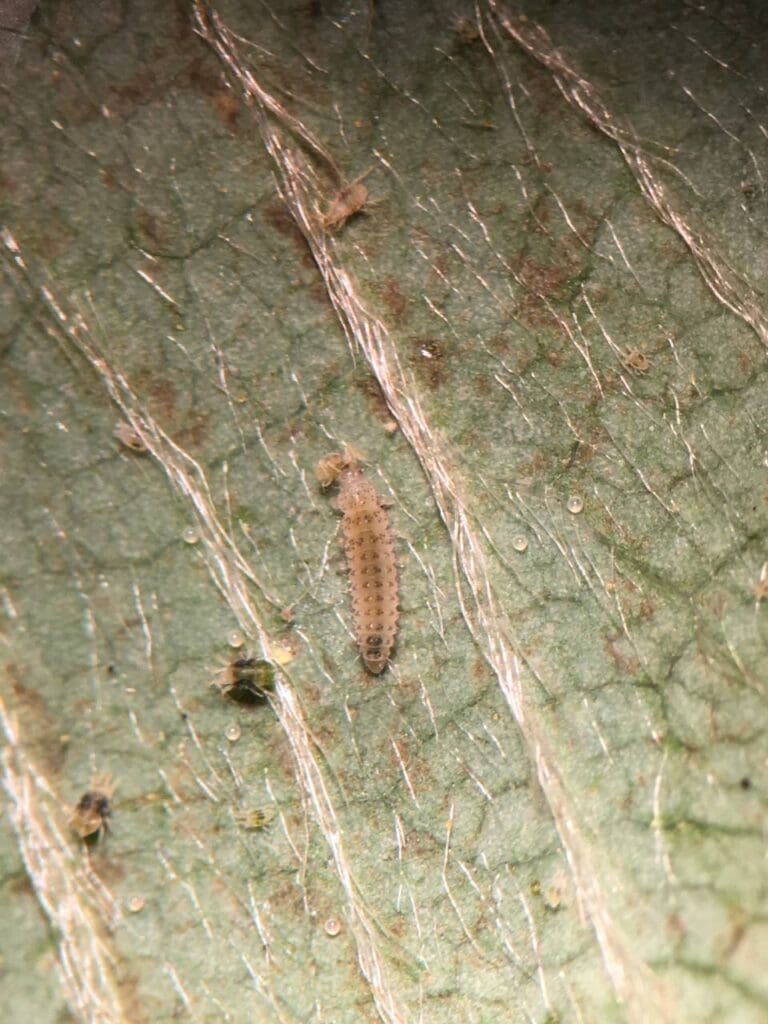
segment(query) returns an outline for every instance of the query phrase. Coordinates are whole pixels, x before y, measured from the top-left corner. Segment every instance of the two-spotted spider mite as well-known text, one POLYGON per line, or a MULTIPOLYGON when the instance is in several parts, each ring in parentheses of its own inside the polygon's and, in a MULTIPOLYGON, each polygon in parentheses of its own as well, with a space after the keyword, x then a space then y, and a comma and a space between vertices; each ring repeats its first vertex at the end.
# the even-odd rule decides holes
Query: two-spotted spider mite
POLYGON ((270 691, 274 690, 275 678, 274 666, 266 660, 249 657, 238 657, 227 664, 218 674, 212 683, 223 695, 240 703, 255 703, 262 702, 270 691))
POLYGON ((81 839, 91 841, 96 841, 102 833, 106 834, 109 830, 109 819, 111 815, 111 802, 114 791, 114 786, 110 775, 99 775, 92 778, 87 789, 78 802, 70 816, 69 822, 71 830, 81 839))

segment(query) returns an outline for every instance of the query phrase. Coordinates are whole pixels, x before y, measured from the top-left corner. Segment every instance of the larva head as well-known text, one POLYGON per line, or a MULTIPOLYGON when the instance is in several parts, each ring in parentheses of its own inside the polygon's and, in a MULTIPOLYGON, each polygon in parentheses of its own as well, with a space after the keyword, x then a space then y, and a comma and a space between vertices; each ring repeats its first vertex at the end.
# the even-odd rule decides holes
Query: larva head
POLYGON ((368 656, 364 656, 363 659, 364 664, 367 671, 372 674, 377 675, 383 672, 387 665, 387 658, 379 655, 374 658, 368 656))
POLYGON ((345 444, 341 452, 330 455, 320 460, 315 467, 315 476, 322 487, 327 488, 337 481, 340 475, 345 471, 358 471, 363 458, 362 454, 350 446, 345 444))
POLYGON ((379 674, 386 668, 391 642, 386 644, 384 636, 380 633, 372 632, 364 637, 361 652, 365 667, 371 674, 379 674))

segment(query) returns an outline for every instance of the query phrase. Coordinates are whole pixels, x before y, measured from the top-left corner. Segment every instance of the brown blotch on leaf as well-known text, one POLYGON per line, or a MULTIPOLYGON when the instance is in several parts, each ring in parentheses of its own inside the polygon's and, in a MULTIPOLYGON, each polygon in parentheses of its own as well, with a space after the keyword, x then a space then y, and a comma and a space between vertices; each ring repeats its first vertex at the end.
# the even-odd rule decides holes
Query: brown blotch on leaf
POLYGON ((314 258, 306 239, 283 201, 278 196, 274 196, 262 205, 262 214, 266 222, 279 233, 292 242, 300 255, 303 267, 315 267, 314 258))
POLYGON ((356 380, 355 384, 359 391, 364 395, 368 402, 369 407, 376 418, 385 425, 392 420, 392 414, 386 400, 383 392, 377 380, 367 375, 365 378, 356 380))
POLYGON ((380 295, 390 312, 393 318, 397 321, 402 320, 407 310, 408 303, 406 297, 401 290, 397 279, 388 274, 383 280, 378 290, 380 295))
POLYGON ((415 339, 412 343, 412 355, 410 361, 422 379, 433 389, 437 389, 445 382, 446 374, 446 361, 447 351, 443 341, 430 337, 415 339))

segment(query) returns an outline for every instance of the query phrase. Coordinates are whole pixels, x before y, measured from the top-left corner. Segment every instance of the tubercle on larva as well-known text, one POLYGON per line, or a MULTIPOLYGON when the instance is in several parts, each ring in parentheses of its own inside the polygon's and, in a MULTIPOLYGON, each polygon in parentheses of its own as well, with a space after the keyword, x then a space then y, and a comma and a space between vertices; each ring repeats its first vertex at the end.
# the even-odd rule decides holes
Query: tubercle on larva
POLYGON ((365 668, 374 675, 384 671, 395 641, 398 617, 398 588, 393 539, 381 499, 374 486, 364 477, 361 467, 362 456, 350 446, 344 446, 341 452, 326 457, 317 464, 315 474, 324 489, 335 483, 339 489, 336 504, 343 517, 341 526, 349 573, 356 639, 365 668))

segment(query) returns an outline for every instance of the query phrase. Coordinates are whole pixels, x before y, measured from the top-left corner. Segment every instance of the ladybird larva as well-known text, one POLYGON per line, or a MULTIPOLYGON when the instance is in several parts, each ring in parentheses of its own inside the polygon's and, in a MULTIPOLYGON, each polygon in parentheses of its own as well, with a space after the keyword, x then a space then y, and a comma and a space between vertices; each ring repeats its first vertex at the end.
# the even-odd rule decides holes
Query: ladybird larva
POLYGON ((316 476, 322 487, 338 484, 337 508, 342 514, 341 526, 345 553, 348 564, 356 640, 366 669, 373 674, 380 674, 386 666, 395 641, 398 617, 398 590, 394 546, 386 514, 381 499, 374 486, 364 478, 360 465, 361 455, 346 445, 343 451, 321 460, 316 467, 316 476))

